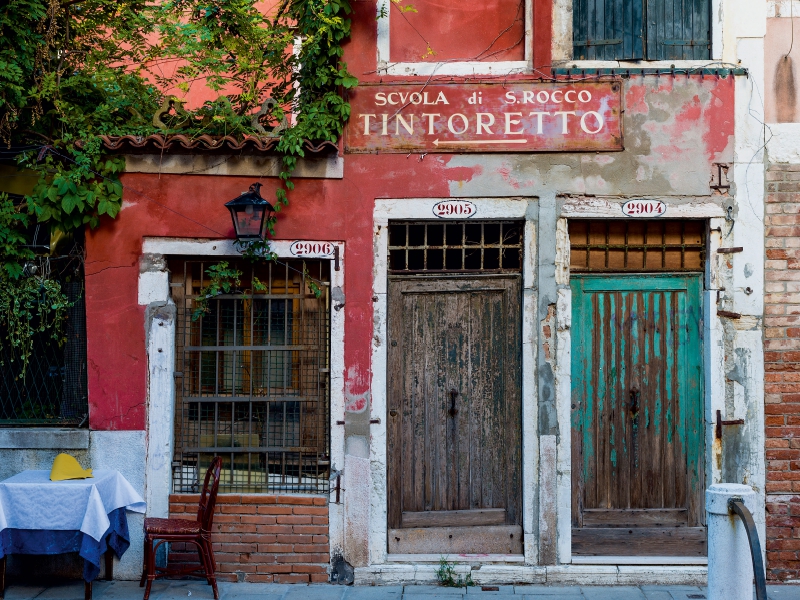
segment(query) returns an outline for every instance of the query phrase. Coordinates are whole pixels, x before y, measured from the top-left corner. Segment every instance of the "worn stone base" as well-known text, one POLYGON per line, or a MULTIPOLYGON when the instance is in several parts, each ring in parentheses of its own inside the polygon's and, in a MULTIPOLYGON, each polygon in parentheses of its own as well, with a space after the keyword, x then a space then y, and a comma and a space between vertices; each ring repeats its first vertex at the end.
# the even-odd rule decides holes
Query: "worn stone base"
MULTIPOLYGON (((464 577, 470 572, 475 584, 538 584, 581 585, 687 585, 704 586, 707 582, 707 566, 658 566, 648 565, 638 566, 570 565, 550 566, 502 565, 479 565, 455 565, 455 573, 464 577)), ((355 585, 419 585, 436 583, 437 566, 429 564, 386 564, 355 568, 355 585)))

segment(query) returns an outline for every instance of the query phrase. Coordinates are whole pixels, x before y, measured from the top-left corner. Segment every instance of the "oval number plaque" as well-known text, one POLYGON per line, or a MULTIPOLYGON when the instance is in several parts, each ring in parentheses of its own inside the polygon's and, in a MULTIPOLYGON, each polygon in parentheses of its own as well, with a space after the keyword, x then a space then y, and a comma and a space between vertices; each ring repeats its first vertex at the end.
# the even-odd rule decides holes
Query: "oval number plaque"
POLYGON ((625 215, 629 217, 658 217, 663 215, 666 211, 667 206, 664 202, 657 200, 645 199, 639 200, 629 200, 622 205, 622 210, 625 215))
POLYGON ((309 258, 331 258, 334 254, 334 244, 329 242, 318 242, 294 241, 290 247, 290 253, 294 256, 309 258))
POLYGON ((440 218, 468 218, 473 216, 477 213, 477 208, 472 202, 461 200, 446 200, 436 203, 433 207, 433 211, 434 215, 440 218))

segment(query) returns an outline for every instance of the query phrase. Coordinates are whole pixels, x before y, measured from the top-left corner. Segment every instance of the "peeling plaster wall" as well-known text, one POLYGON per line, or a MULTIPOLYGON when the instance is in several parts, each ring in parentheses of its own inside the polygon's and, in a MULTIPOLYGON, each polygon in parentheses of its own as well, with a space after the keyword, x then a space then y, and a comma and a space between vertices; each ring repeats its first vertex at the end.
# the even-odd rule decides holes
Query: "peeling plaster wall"
MULTIPOLYGON (((289 207, 281 212, 278 233, 281 239, 343 240, 347 244, 349 265, 341 286, 344 348, 334 364, 344 395, 342 406, 334 406, 331 418, 344 461, 333 466, 342 474, 342 503, 331 510, 331 548, 357 568, 386 562, 385 494, 387 458, 385 448, 385 347, 377 332, 385 327, 385 272, 378 269, 372 257, 385 255, 385 230, 375 229, 373 214, 376 199, 390 198, 398 206, 410 198, 528 198, 536 215, 529 220, 534 255, 525 327, 530 327, 532 367, 525 375, 537 389, 534 400, 522 407, 535 427, 523 442, 526 468, 532 471, 525 483, 525 561, 552 566, 570 562, 570 329, 569 254, 565 217, 575 217, 575 206, 586 210, 585 217, 622 216, 618 204, 629 198, 659 198, 668 204, 668 214, 711 219, 715 245, 745 247, 745 252, 710 266, 706 284, 706 392, 708 482, 731 478, 763 490, 763 445, 759 432, 763 407, 760 325, 763 278, 763 197, 762 131, 753 116, 753 81, 741 78, 634 75, 624 81, 624 151, 604 153, 413 155, 345 155, 342 180, 305 178, 298 180, 289 207), (712 413, 719 408, 731 419, 743 414, 749 423, 740 436, 714 445, 712 413), (735 324, 716 317, 717 308, 743 313, 744 318, 735 324), (728 165, 722 182, 716 180, 715 162, 728 165), (711 189, 715 183, 731 184, 727 193, 711 189), (729 206, 736 225, 723 219, 729 206), (717 304, 717 289, 726 288, 717 304)), ((87 301, 89 344, 91 423, 95 429, 145 429, 148 372, 145 332, 146 306, 162 295, 167 275, 158 263, 141 258, 143 237, 231 238, 230 218, 220 204, 251 184, 252 177, 127 173, 123 209, 115 223, 87 234, 87 301), (140 268, 148 286, 137 287, 140 268)), ((349 66, 364 81, 375 81, 375 4, 354 3, 353 37, 345 52, 349 66)), ((738 42, 739 53, 748 61, 763 58, 759 42, 738 42)), ((275 178, 263 178, 265 198, 275 191, 275 178)), ((565 22, 555 21, 552 28, 566 29, 565 22)))

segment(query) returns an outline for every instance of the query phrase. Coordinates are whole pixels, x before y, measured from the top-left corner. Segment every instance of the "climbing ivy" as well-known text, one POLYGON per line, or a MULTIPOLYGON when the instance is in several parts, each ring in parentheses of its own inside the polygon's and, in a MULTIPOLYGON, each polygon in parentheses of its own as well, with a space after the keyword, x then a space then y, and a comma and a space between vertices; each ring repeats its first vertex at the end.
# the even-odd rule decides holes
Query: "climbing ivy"
MULTIPOLYGON (((0 137, 20 165, 37 176, 35 188, 19 203, 0 195, 0 327, 15 331, 14 348, 30 352, 27 332, 2 315, 2 308, 13 305, 33 321, 40 305, 14 302, 24 294, 25 262, 32 259, 28 227, 44 222, 52 232, 68 233, 87 226, 93 229, 119 213, 123 189, 119 179, 125 159, 106 153, 100 136, 165 134, 202 135, 267 135, 279 138, 277 150, 283 158, 276 207, 287 204, 297 159, 304 156, 304 140, 336 142, 351 111, 340 91, 358 84, 342 60, 344 44, 350 35, 349 0, 283 0, 267 14, 255 0, 7 0, 0 8, 0 137), (218 98, 190 109, 181 98, 200 87, 207 89, 202 95, 218 98)), ((243 248, 248 256, 264 260, 274 259, 267 243, 243 248)), ((66 299, 63 295, 48 306, 61 306, 66 299)), ((64 314, 54 309, 53 318, 60 319, 64 314)), ((39 325, 54 322, 47 318, 38 320, 39 325)))

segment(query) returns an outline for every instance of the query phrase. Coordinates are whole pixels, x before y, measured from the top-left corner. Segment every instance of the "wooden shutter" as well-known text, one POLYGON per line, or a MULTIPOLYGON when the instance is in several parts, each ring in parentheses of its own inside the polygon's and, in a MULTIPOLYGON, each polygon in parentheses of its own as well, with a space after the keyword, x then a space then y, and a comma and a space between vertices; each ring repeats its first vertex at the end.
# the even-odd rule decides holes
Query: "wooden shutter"
POLYGON ((709 59, 711 55, 710 0, 647 0, 646 23, 646 55, 649 60, 675 60, 709 59))
POLYGON ((574 0, 573 13, 573 33, 574 59, 579 60, 638 60, 643 58, 643 0, 574 0))
POLYGON ((710 28, 710 0, 574 0, 573 11, 573 58, 577 60, 675 60, 708 59, 711 53, 710 28))

